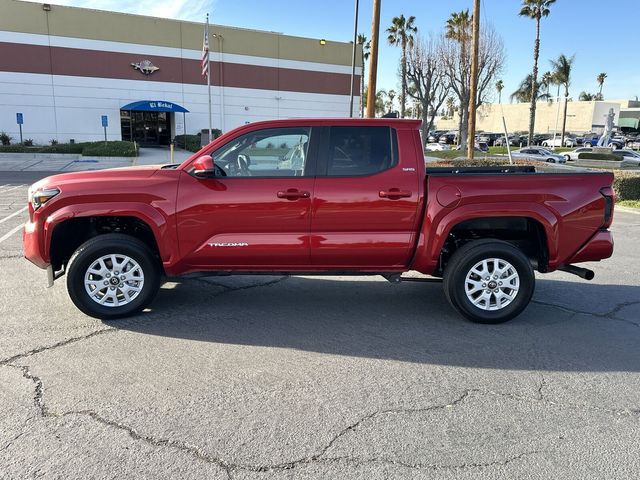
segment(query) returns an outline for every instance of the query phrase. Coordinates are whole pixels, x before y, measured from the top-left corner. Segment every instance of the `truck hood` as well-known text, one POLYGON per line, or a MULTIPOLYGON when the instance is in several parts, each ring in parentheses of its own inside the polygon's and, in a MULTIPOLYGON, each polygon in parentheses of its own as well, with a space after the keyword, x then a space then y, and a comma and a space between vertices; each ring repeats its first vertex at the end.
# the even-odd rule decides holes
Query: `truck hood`
POLYGON ((113 181, 148 178, 154 175, 163 165, 144 165, 146 166, 125 167, 109 169, 72 172, 63 173, 43 178, 35 183, 31 187, 32 191, 41 188, 57 187, 63 185, 82 183, 113 181))

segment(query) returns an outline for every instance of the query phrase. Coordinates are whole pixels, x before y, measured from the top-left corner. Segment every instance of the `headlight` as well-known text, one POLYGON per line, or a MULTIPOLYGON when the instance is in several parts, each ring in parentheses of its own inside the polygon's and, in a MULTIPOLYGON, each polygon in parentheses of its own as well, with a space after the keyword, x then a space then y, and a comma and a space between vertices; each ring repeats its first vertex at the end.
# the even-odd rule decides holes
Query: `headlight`
POLYGON ((29 193, 29 201, 32 205, 34 210, 38 209, 44 204, 52 198, 59 194, 60 190, 57 188, 50 188, 46 189, 39 189, 29 193))

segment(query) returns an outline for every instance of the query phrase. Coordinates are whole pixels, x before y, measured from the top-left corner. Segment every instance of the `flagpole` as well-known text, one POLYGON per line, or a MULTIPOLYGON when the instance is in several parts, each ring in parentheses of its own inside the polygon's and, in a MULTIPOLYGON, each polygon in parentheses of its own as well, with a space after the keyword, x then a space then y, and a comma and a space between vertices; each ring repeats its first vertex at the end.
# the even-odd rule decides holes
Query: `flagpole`
MULTIPOLYGON (((210 48, 207 48, 207 76, 208 98, 208 114, 209 118, 208 127, 208 141, 211 142, 212 140, 212 118, 211 95, 211 79, 210 56, 210 48)), ((208 44, 209 32, 209 15, 207 12, 206 21, 206 32, 207 42, 208 44)))

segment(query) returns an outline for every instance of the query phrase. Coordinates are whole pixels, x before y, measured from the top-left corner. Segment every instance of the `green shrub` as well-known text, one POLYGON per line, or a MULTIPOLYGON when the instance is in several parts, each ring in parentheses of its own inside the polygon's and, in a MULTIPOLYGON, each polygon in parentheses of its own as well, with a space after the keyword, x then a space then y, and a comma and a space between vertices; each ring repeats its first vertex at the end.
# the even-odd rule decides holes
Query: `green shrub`
POLYGON ((85 146, 91 145, 90 141, 85 143, 63 144, 58 143, 45 146, 39 148, 38 153, 66 154, 82 154, 83 150, 85 146))
POLYGON ((630 172, 626 172, 614 171, 614 181, 613 186, 617 200, 640 200, 640 175, 630 172))
MULTIPOLYGON (((453 166, 462 168, 467 167, 478 167, 501 166, 511 166, 510 162, 506 159, 479 158, 475 158, 472 160, 467 159, 459 160, 443 160, 436 162, 431 162, 427 164, 427 168, 434 167, 453 167, 453 166)), ((514 161, 513 165, 520 166, 540 166, 540 162, 519 159, 514 161)))
POLYGON ((82 156, 94 156, 101 157, 99 156, 126 157, 133 157, 137 155, 137 151, 133 142, 121 141, 111 141, 107 142, 95 142, 85 145, 82 151, 82 156))
POLYGON ((19 144, 9 145, 11 144, 4 144, 0 146, 0 153, 17 153, 34 152, 36 153, 40 150, 37 148, 29 147, 19 144))
POLYGON ((587 153, 581 153, 578 155, 578 159, 583 160, 594 160, 615 161, 620 161, 620 158, 612 154, 595 153, 591 153, 585 152, 587 153))
POLYGON ((4 146, 9 145, 12 139, 13 138, 6 133, 7 132, 1 131, 0 134, 0 144, 4 146))
POLYGON ((29 147, 33 146, 33 139, 25 139, 23 143, 23 145, 29 147))
POLYGON ((201 137, 198 135, 180 135, 175 137, 175 145, 180 148, 193 152, 199 151, 202 147, 200 145, 201 141, 201 137))

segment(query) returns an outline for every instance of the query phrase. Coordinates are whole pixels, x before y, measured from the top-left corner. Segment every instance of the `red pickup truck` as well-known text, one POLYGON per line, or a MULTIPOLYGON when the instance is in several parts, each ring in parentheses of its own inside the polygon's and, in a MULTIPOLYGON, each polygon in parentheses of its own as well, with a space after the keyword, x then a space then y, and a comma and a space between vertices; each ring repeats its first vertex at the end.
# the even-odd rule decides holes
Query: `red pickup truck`
POLYGON ((613 178, 610 173, 579 171, 537 172, 534 167, 448 168, 425 168, 418 121, 390 119, 298 119, 251 123, 221 136, 182 164, 68 173, 45 178, 30 187, 29 216, 23 235, 24 255, 37 266, 48 269, 50 283, 66 272, 69 296, 78 308, 89 315, 105 319, 121 317, 140 311, 152 301, 164 276, 254 274, 382 275, 394 283, 404 280, 402 273, 412 270, 431 276, 423 280, 442 281, 449 303, 467 318, 480 323, 500 323, 523 312, 534 292, 534 270, 545 273, 561 269, 591 280, 593 272, 572 264, 605 259, 612 255, 613 178))

